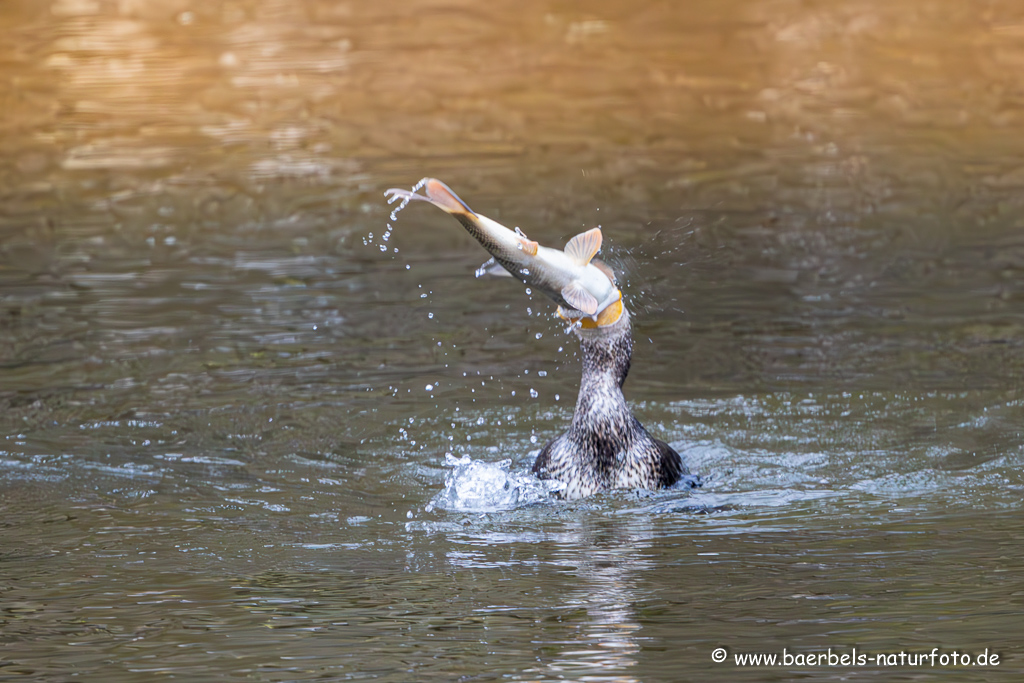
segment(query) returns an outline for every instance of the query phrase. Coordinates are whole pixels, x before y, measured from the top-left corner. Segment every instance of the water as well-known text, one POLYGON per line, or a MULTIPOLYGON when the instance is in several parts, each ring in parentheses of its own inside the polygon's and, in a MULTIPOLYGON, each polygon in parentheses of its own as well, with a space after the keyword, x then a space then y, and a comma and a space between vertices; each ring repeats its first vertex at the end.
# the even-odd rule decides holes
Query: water
POLYGON ((1016 680, 1020 675, 1022 440, 1023 102, 1024 10, 1015 3, 939 0, 884 2, 501 3, 62 0, 1 4, 0 87, 5 113, 0 126, 0 680, 350 680, 1016 680), (487 254, 442 212, 410 209, 392 218, 382 192, 438 176, 478 211, 554 246, 599 223, 635 321, 636 353, 626 393, 643 423, 677 448, 704 481, 700 490, 614 492, 570 503, 553 500, 527 473, 537 450, 568 423, 579 375, 576 345, 545 300, 508 279, 472 277, 487 254), (845 652, 998 652, 999 666, 737 667, 733 654, 845 652), (443 497, 462 484, 483 500, 476 508, 443 497))

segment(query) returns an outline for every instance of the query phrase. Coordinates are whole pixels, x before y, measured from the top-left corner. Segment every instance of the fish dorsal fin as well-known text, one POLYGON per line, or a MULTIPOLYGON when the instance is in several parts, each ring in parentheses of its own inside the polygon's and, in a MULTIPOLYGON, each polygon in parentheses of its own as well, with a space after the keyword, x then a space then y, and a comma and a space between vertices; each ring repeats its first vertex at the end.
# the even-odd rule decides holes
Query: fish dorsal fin
POLYGON ((586 266, 601 248, 602 240, 601 228, 593 228, 593 229, 577 235, 570 240, 564 249, 564 253, 573 261, 580 266, 586 266))
POLYGON ((606 263, 599 259, 595 258, 591 260, 591 264, 598 268, 600 271, 608 277, 612 284, 616 284, 617 282, 614 272, 606 263))
POLYGON ((501 265, 493 257, 480 266, 475 273, 476 278, 488 276, 512 277, 512 274, 501 265))
POLYGON ((597 312, 598 302, 594 296, 589 292, 577 281, 573 281, 561 290, 561 294, 565 301, 573 308, 587 315, 593 316, 597 312))

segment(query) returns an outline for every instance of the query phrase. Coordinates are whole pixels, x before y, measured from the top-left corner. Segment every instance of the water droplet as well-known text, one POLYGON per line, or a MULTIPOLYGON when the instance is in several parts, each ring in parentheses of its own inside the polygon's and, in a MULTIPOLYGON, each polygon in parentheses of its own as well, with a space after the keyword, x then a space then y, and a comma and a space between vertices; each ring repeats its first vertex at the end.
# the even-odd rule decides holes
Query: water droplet
MULTIPOLYGON (((520 273, 525 276, 529 276, 531 274, 530 273, 529 269, 525 268, 521 269, 520 268, 520 273)), ((530 292, 528 288, 526 293, 530 294, 530 292)))
POLYGON ((530 437, 530 440, 531 444, 536 444, 537 442, 537 436, 532 434, 530 437))
POLYGON ((477 418, 476 424, 479 425, 485 425, 485 420, 483 416, 477 418))
POLYGON ((535 339, 540 339, 543 337, 543 333, 542 333, 539 332, 535 334, 535 339))
POLYGON ((536 398, 540 395, 539 394, 535 389, 531 388, 530 390, 530 394, 531 398, 536 398))
POLYGON ((432 312, 428 312, 428 317, 429 319, 433 319, 434 315, 432 312))
POLYGON ((382 245, 379 245, 381 253, 382 252, 386 252, 387 250, 387 249, 386 245, 380 244, 382 245))
POLYGON ((560 399, 560 395, 556 393, 554 397, 555 401, 559 401, 560 399))
POLYGON ((537 373, 539 377, 546 377, 548 373, 547 372, 547 371, 542 370, 537 373))
POLYGON ((406 270, 410 270, 411 268, 410 264, 406 264, 405 267, 406 270))
POLYGON ((428 391, 433 391, 434 389, 434 385, 432 384, 428 384, 425 386, 425 390, 428 391))
POLYGON ((516 394, 515 390, 512 390, 511 392, 511 396, 513 396, 513 398, 516 394))

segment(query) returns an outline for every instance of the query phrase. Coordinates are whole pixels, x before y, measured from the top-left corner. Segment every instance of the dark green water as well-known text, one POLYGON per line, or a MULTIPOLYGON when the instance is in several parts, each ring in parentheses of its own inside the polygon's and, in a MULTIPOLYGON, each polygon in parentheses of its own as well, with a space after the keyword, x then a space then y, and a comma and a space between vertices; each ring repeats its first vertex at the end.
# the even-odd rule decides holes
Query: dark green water
POLYGON ((811 2, 737 0, 678 3, 252 0, 7 0, 0 12, 0 418, 0 680, 377 680, 548 681, 1015 680, 1021 676, 1024 313, 1024 8, 1013 2, 945 0, 811 2), (569 421, 579 376, 574 340, 552 319, 553 305, 510 281, 472 278, 486 254, 450 219, 421 205, 405 209, 391 228, 383 189, 411 185, 426 174, 442 178, 479 211, 553 246, 598 223, 635 320, 636 352, 626 392, 640 418, 707 479, 698 492, 622 492, 485 513, 427 509, 445 485, 446 453, 527 470, 535 451, 569 421), (999 654, 998 666, 737 666, 735 654, 852 652, 999 654))

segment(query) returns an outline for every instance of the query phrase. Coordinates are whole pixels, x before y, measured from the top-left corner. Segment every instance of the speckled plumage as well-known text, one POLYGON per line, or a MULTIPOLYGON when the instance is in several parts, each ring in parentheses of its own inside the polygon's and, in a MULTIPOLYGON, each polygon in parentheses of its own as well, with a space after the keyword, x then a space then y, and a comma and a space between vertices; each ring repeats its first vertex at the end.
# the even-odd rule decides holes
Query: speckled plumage
POLYGON ((628 407, 621 389, 630 368, 633 341, 628 311, 623 310, 622 317, 612 325, 590 329, 577 329, 583 358, 583 368, 579 397, 569 430, 551 441, 542 449, 533 466, 533 472, 542 478, 554 479, 567 484, 561 494, 566 498, 580 498, 609 488, 642 488, 653 489, 671 485, 688 472, 679 455, 667 444, 651 436, 628 407))

